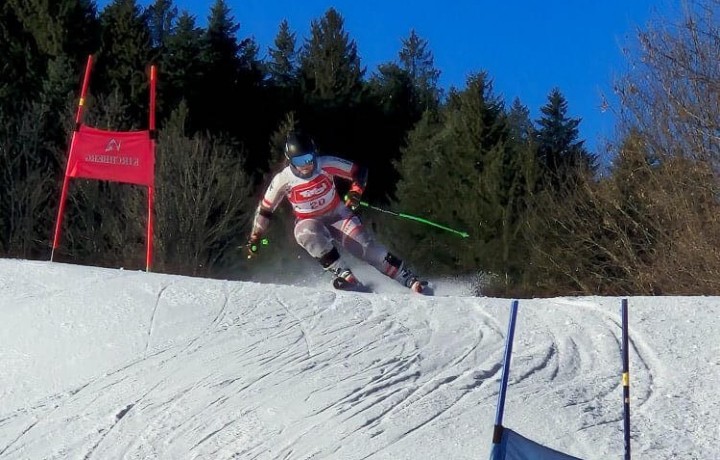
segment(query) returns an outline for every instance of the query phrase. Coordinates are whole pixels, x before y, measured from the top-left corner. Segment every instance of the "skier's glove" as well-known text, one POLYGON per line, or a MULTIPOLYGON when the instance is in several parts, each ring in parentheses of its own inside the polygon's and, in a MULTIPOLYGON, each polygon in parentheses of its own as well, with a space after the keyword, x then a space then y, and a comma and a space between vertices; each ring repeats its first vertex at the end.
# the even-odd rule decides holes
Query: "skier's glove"
POLYGON ((247 259, 252 259, 256 257, 258 253, 261 242, 260 235, 252 234, 249 239, 245 246, 246 253, 247 255, 247 259))
POLYGON ((360 206, 362 192, 362 188, 357 184, 354 183, 348 192, 345 196, 345 205, 349 208, 354 211, 360 206))
POLYGON ((354 191, 349 191, 345 196, 345 205, 349 208, 354 211, 360 206, 361 196, 358 192, 354 191))

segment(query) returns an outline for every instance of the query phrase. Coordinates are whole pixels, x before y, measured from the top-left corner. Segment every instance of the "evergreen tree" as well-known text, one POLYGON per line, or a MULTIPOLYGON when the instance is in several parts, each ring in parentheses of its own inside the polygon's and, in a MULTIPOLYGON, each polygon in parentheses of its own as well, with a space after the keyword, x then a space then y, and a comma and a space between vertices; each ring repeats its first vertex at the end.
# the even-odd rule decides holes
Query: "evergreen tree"
POLYGON ((156 0, 148 7, 146 16, 148 21, 148 26, 150 33, 151 44, 156 49, 158 54, 162 54, 166 49, 168 39, 172 35, 178 16, 178 10, 173 4, 172 0, 156 0))
POLYGON ((537 144, 537 161, 540 171, 536 193, 530 205, 526 239, 530 252, 531 268, 526 271, 527 280, 535 286, 561 285, 569 280, 574 284, 573 289, 586 289, 596 283, 590 282, 585 269, 597 273, 604 271, 609 276, 612 269, 607 263, 607 253, 604 249, 597 251, 607 238, 604 227, 613 221, 603 215, 603 200, 598 195, 593 176, 596 168, 595 158, 587 152, 577 135, 580 120, 567 117, 567 102, 558 89, 554 89, 548 97, 548 103, 541 108, 542 116, 537 122, 536 138, 537 144))
POLYGON ((440 71, 434 67, 434 58, 431 51, 428 48, 428 42, 417 35, 416 31, 412 29, 409 37, 402 40, 403 47, 399 54, 401 66, 409 75, 417 93, 417 103, 421 110, 437 110, 439 105, 441 92, 438 86, 440 71))
POLYGON ((212 132, 228 134, 234 130, 234 123, 225 116, 226 110, 217 110, 220 104, 226 105, 234 112, 239 105, 240 100, 237 88, 237 82, 240 69, 240 46, 237 40, 237 33, 240 27, 235 21, 227 4, 224 0, 216 0, 211 8, 204 40, 206 44, 201 59, 203 69, 203 79, 198 89, 200 96, 194 105, 190 105, 190 112, 201 130, 207 129, 212 132))
POLYGON ((52 58, 48 61, 46 75, 42 81, 42 87, 32 109, 43 115, 38 117, 38 124, 46 145, 47 161, 52 165, 54 170, 59 172, 64 168, 68 136, 74 125, 78 93, 79 68, 75 64, 70 57, 62 55, 52 58), (57 154, 58 150, 63 152, 61 156, 57 154))
POLYGON ((558 89, 553 89, 549 95, 547 104, 540 109, 543 115, 537 122, 539 126, 537 133, 538 149, 538 155, 542 164, 546 169, 551 184, 556 187, 560 186, 573 176, 573 171, 578 171, 578 168, 585 171, 594 171, 597 167, 597 161, 594 155, 589 154, 583 145, 584 141, 578 140, 580 119, 569 118, 567 114, 568 104, 565 98, 558 89))
POLYGON ((377 156, 388 154, 382 152, 367 133, 372 131, 372 123, 367 123, 377 112, 366 106, 362 98, 362 71, 356 45, 345 31, 343 17, 334 9, 330 7, 321 19, 311 21, 311 35, 305 42, 300 53, 300 85, 302 92, 303 102, 297 112, 299 127, 310 133, 314 136, 320 151, 335 154, 360 163, 371 169, 370 182, 376 169, 375 163, 377 156))
MULTIPOLYGON (((442 139, 443 121, 436 113, 426 111, 420 120, 408 134, 407 147, 402 150, 401 158, 396 165, 400 178, 397 185, 397 199, 391 206, 400 211, 432 219, 443 219, 438 215, 446 205, 439 205, 440 199, 436 194, 439 188, 438 184, 448 182, 451 172, 447 167, 442 139)), ((449 243, 442 233, 431 228, 395 219, 387 219, 377 216, 382 225, 380 229, 386 241, 404 258, 419 270, 425 272, 431 269, 436 272, 449 271, 455 260, 454 254, 449 250, 449 243)), ((443 223, 450 226, 462 224, 457 221, 444 220, 443 223)))
MULTIPOLYGON (((274 46, 269 49, 270 60, 266 65, 268 79, 266 87, 267 96, 264 103, 265 108, 264 113, 271 114, 271 125, 285 125, 288 118, 294 119, 295 112, 301 105, 302 97, 300 93, 299 66, 298 62, 299 54, 296 45, 296 34, 291 30, 288 21, 283 19, 274 40, 274 46)), ((288 131, 281 128, 280 131, 276 130, 271 134, 270 149, 268 160, 270 167, 277 162, 278 151, 274 148, 279 138, 284 138, 288 131)))
POLYGON ((252 153, 246 166, 251 171, 266 164, 268 153, 267 140, 272 129, 271 124, 267 119, 271 116, 261 111, 265 94, 262 84, 264 77, 260 63, 257 57, 258 48, 253 38, 249 38, 238 41, 237 33, 240 26, 235 20, 225 0, 216 0, 211 10, 206 33, 207 46, 202 57, 204 71, 201 98, 190 109, 195 122, 204 124, 204 128, 216 133, 223 133, 240 142, 245 150, 252 153), (227 111, 231 111, 235 116, 226 117, 227 111), (221 110, 220 105, 226 106, 221 110))
POLYGON ((375 200, 386 201, 394 197, 395 186, 400 177, 393 164, 400 159, 402 149, 406 147, 407 134, 419 120, 422 115, 417 103, 415 89, 408 73, 394 63, 386 63, 379 66, 377 71, 367 84, 368 101, 365 109, 375 111, 375 115, 366 117, 367 123, 371 128, 376 145, 382 146, 384 154, 379 156, 373 167, 373 173, 371 177, 374 181, 372 190, 375 200))
POLYGON ((9 0, 7 6, 12 9, 25 30, 32 35, 38 50, 48 57, 56 57, 62 55, 85 56, 93 51, 96 45, 98 28, 95 5, 92 0, 58 0, 54 1, 34 0, 9 0))
POLYGON ((530 117, 530 111, 525 105, 524 106, 518 97, 513 102, 513 103, 508 113, 508 122, 510 133, 510 138, 514 141, 521 145, 533 145, 535 138, 535 128, 530 117))
POLYGON ((26 32, 9 3, 2 3, 0 7, 0 76, 0 109, 9 110, 12 104, 18 102, 18 96, 25 95, 36 81, 33 77, 32 57, 39 54, 35 49, 31 36, 26 32))
POLYGON ((419 121, 423 110, 419 110, 416 99, 415 89, 410 74, 395 63, 386 63, 378 66, 376 73, 372 76, 367 85, 368 92, 374 97, 374 103, 385 113, 392 113, 394 112, 406 114, 412 123, 419 121))
POLYGON ((509 136, 508 143, 514 154, 518 159, 523 178, 525 179, 524 189, 529 195, 537 190, 539 180, 541 176, 540 165, 537 158, 537 136, 535 128, 532 122, 528 108, 516 97, 508 113, 508 120, 509 136))
POLYGON ((233 16, 230 9, 225 0, 216 0, 211 8, 206 32, 206 36, 209 46, 207 53, 206 59, 211 62, 217 62, 216 67, 217 70, 226 70, 224 78, 229 79, 235 76, 237 71, 240 66, 238 57, 240 53, 240 46, 237 40, 237 33, 240 27, 233 16))
MULTIPOLYGON (((646 144, 643 135, 633 128, 622 139, 618 153, 611 167, 612 175, 602 184, 609 190, 604 197, 604 208, 606 212, 600 234, 595 239, 599 250, 595 250, 593 256, 597 268, 592 269, 592 273, 600 273, 604 283, 611 283, 618 287, 639 281, 637 275, 643 271, 643 266, 651 265, 653 258, 658 252, 663 253, 664 249, 658 244, 667 230, 664 219, 657 214, 662 207, 655 204, 655 191, 665 188, 658 170, 663 169, 646 144)), ((648 280, 642 280, 635 288, 647 289, 647 285, 641 286, 648 280)), ((698 194, 695 199, 702 195, 698 194)))
POLYGON ((48 62, 53 59, 67 60, 72 65, 82 68, 88 55, 95 51, 99 27, 93 2, 83 0, 59 0, 55 2, 11 0, 0 5, 0 86, 0 104, 22 104, 24 99, 33 98, 40 92, 43 79, 47 72, 48 62))
MULTIPOLYGON (((33 79, 26 87, 34 89, 26 94, 18 93, 13 94, 13 98, 21 104, 28 100, 32 100, 36 110, 43 115, 37 118, 45 141, 48 145, 60 145, 64 143, 67 133, 64 127, 68 105, 75 101, 78 79, 78 75, 84 67, 89 49, 96 44, 99 23, 95 17, 95 8, 93 3, 82 0, 60 0, 55 2, 39 1, 13 1, 5 9, 9 20, 10 9, 16 13, 16 17, 22 28, 15 28, 16 34, 8 44, 6 65, 9 74, 13 74, 12 66, 20 61, 14 61, 12 54, 19 44, 27 39, 23 58, 28 62, 20 66, 26 70, 31 66, 37 66, 34 71, 28 71, 29 75, 20 76, 21 80, 33 79), (33 42, 32 48, 26 45, 33 42)), ((12 82, 9 87, 22 87, 24 83, 12 82)), ((48 161, 54 162, 56 158, 52 154, 48 161)))
MULTIPOLYGON (((200 102, 205 66, 200 57, 204 51, 205 42, 203 38, 204 30, 195 26, 195 19, 187 11, 183 11, 177 19, 177 23, 165 42, 166 52, 161 55, 160 70, 161 74, 158 80, 158 92, 164 103, 158 103, 158 109, 163 119, 178 106, 182 100, 186 100, 188 107, 196 107, 200 102)), ((190 109, 187 114, 186 127, 191 134, 199 129, 199 123, 195 123, 190 109)))
POLYGON ((0 109, 4 109, 7 114, 13 113, 33 94, 37 93, 39 84, 45 65, 45 58, 38 48, 32 34, 26 30, 10 3, 2 3, 0 7, 0 109))
POLYGON ((362 86, 361 81, 364 71, 361 66, 355 41, 350 39, 348 34, 344 29, 344 19, 334 8, 330 8, 319 21, 314 19, 311 24, 311 35, 304 45, 300 58, 300 65, 306 96, 327 103, 331 103, 338 106, 349 105, 358 101, 362 86))
POLYGON ((398 186, 398 207, 470 232, 471 238, 464 240, 453 235, 427 227, 407 227, 402 237, 422 251, 412 251, 414 260, 433 266, 439 271, 451 271, 457 268, 464 272, 482 269, 506 272, 507 257, 500 257, 510 243, 503 233, 511 218, 515 179, 506 144, 508 133, 502 100, 493 94, 492 85, 485 72, 470 76, 466 89, 461 92, 454 90, 450 92, 446 106, 441 109, 440 127, 431 123, 432 117, 428 111, 412 133, 399 169, 403 178, 398 186), (408 231, 413 235, 407 239, 408 231))
POLYGON ((298 55, 296 48, 296 35, 291 31, 287 20, 283 20, 280 25, 279 29, 274 41, 274 47, 269 48, 270 61, 267 65, 269 76, 273 84, 279 87, 286 88, 291 87, 296 85, 298 80, 298 69, 297 65, 298 55))
POLYGON ((449 113, 446 128, 450 156, 448 166, 465 172, 447 191, 447 200, 453 200, 453 189, 455 190, 456 212, 471 230, 474 245, 474 251, 461 251, 458 255, 458 263, 465 268, 478 267, 506 274, 507 244, 503 241, 510 216, 506 215, 506 207, 511 205, 515 180, 514 171, 506 144, 508 135, 507 123, 502 100, 494 94, 492 82, 485 71, 470 76, 465 91, 450 96, 447 109, 449 113))
POLYGON ((99 14, 102 30, 101 50, 98 56, 93 79, 93 88, 105 94, 115 93, 121 103, 127 105, 129 118, 132 122, 132 126, 111 126, 106 128, 122 130, 143 128, 147 126, 148 94, 148 78, 147 71, 151 55, 150 33, 144 13, 134 0, 115 0, 99 14))

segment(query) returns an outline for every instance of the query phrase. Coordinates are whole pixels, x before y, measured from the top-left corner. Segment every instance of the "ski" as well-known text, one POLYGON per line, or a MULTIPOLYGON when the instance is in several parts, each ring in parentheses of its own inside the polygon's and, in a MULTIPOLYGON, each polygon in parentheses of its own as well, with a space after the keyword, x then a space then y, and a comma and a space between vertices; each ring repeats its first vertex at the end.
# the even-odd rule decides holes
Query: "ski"
MULTIPOLYGON (((372 293, 376 292, 370 286, 359 282, 355 283, 349 282, 343 278, 338 277, 333 279, 332 285, 334 289, 351 292, 372 293)), ((422 289, 419 291, 409 290, 412 292, 419 295, 430 296, 434 296, 434 288, 426 281, 421 281, 422 289)))

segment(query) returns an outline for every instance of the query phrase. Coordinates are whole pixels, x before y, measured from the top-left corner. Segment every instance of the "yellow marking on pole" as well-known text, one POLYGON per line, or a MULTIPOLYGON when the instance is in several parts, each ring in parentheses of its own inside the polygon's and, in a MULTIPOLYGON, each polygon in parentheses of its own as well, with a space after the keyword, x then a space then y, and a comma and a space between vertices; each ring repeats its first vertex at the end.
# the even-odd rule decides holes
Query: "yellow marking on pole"
POLYGON ((625 386, 629 386, 629 373, 626 372, 622 374, 622 385, 625 386))
POLYGON ((84 102, 85 102, 84 98, 80 98, 79 100, 79 104, 77 105, 81 106, 84 106, 84 102))

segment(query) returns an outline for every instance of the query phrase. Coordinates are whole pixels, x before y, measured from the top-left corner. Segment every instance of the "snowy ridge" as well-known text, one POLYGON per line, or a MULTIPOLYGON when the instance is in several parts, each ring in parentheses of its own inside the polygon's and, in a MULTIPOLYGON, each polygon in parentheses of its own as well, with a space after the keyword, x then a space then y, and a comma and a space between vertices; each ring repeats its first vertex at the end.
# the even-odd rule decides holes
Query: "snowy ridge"
MULTIPOLYGON (((99 459, 126 458, 197 459, 469 459, 484 458, 489 454, 510 300, 461 296, 463 287, 451 282, 436 283, 447 297, 424 297, 380 283, 383 293, 371 294, 334 291, 324 279, 298 286, 252 282, 233 282, 40 262, 0 259, 0 400, 0 459, 99 459)), ((619 309, 618 298, 587 297, 521 300, 504 424, 544 445, 587 459, 621 458, 623 452, 619 309)), ((631 401, 634 459, 718 458, 717 431, 720 414, 715 388, 720 372, 720 341, 716 329, 720 301, 713 297, 631 298, 631 401)))

